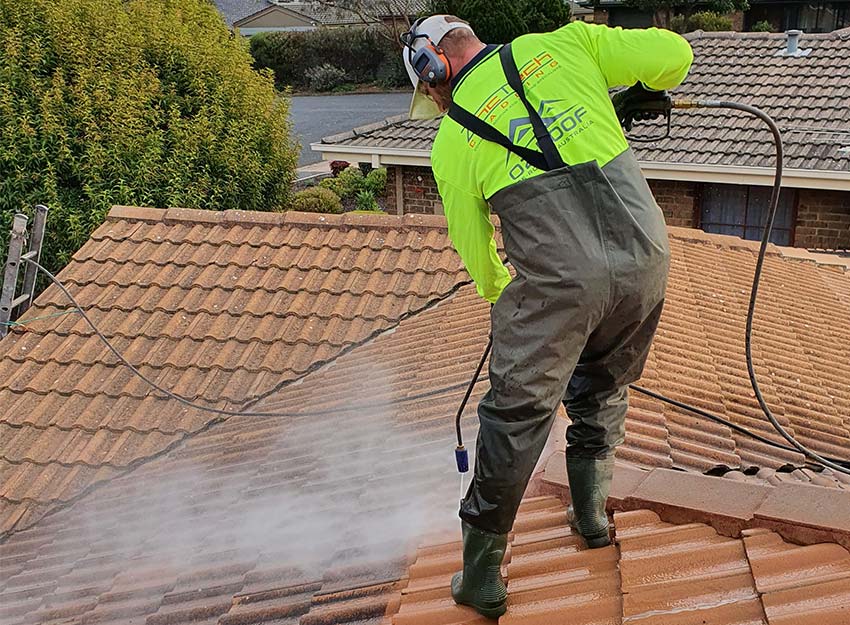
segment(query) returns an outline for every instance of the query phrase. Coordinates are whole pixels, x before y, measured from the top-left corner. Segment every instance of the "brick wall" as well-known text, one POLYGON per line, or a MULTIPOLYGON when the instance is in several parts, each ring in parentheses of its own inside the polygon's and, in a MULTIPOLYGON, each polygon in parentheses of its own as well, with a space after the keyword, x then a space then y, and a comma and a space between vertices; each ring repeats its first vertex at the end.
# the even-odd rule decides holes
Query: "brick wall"
POLYGON ((649 180, 649 184, 658 205, 662 208, 667 224, 672 226, 689 227, 696 227, 695 218, 695 211, 698 195, 697 190, 698 184, 693 182, 658 180, 649 180))
POLYGON ((443 214, 443 207, 431 169, 426 167, 399 166, 389 166, 387 184, 387 211, 392 213, 396 211, 397 202, 396 191, 396 177, 399 169, 402 170, 403 209, 405 213, 443 214))
POLYGON ((732 23, 732 30, 738 32, 742 32, 744 29, 744 21, 745 19, 743 11, 734 11, 734 12, 727 14, 726 17, 730 18, 732 23))
POLYGON ((795 247, 824 249, 850 249, 850 191, 833 191, 801 189, 799 193, 795 239, 795 247))

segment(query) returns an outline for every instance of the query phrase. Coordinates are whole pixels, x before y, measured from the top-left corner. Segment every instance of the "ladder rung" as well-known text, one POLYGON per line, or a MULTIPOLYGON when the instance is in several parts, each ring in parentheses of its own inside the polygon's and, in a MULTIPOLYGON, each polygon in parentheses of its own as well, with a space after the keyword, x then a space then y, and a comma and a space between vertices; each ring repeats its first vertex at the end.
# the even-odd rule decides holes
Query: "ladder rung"
POLYGON ((10 308, 14 308, 30 299, 30 297, 28 294, 24 294, 15 299, 11 302, 11 304, 10 308))

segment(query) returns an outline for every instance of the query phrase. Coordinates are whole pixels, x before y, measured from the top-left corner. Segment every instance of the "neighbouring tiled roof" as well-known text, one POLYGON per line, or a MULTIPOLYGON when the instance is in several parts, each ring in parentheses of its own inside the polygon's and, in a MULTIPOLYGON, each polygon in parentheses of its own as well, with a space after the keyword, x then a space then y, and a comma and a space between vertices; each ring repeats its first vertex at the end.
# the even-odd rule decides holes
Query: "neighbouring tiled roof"
MULTIPOLYGON (((691 72, 682 86, 673 91, 676 97, 738 101, 762 108, 775 119, 783 135, 786 168, 815 170, 846 171, 850 168, 850 151, 839 149, 850 147, 850 50, 850 37, 845 30, 827 34, 803 34, 799 47, 812 50, 808 56, 797 58, 773 55, 785 47, 785 35, 765 33, 691 33, 687 35, 694 50, 695 59, 691 72)), ((655 143, 634 143, 633 147, 641 161, 763 167, 774 167, 774 147, 770 133, 761 121, 743 113, 713 109, 674 111, 672 137, 655 143)), ((361 147, 365 149, 396 148, 420 151, 427 157, 440 120, 412 121, 400 116, 323 139, 322 143, 361 147)), ((662 130, 657 125, 636 125, 634 137, 657 137, 662 130)))
MULTIPOLYGON (((326 25, 349 24, 362 24, 363 20, 356 12, 316 2, 277 2, 278 5, 295 11, 318 21, 326 25)), ((415 16, 427 10, 428 2, 424 0, 402 0, 391 4, 385 0, 379 0, 376 4, 379 10, 369 10, 363 14, 368 19, 381 13, 380 17, 389 18, 396 16, 415 16)))
MULTIPOLYGON (((441 217, 322 216, 318 215, 116 208, 59 276, 109 338, 142 371, 176 393, 213 407, 233 409, 296 379, 455 289, 466 275, 448 241, 441 217)), ((164 400, 119 365, 78 315, 70 314, 14 329, 0 346, 0 533, 31 523, 56 504, 73 499, 94 483, 114 477, 144 459, 154 456, 208 425, 216 416, 164 400)), ((26 318, 55 314, 69 306, 60 292, 52 286, 40 296, 26 318)))
MULTIPOLYGON (((503 625, 544 625, 569 621, 570 625, 617 625, 628 622, 638 625, 843 625, 850 610, 850 553, 841 546, 827 543, 802 547, 785 542, 778 534, 766 529, 748 530, 739 538, 724 537, 705 523, 664 523, 656 513, 644 509, 614 514, 616 545, 589 551, 565 523, 564 503, 555 497, 528 498, 520 507, 503 568, 509 590, 508 611, 498 622, 503 625)), ((393 625, 483 625, 490 622, 452 603, 449 587, 451 575, 461 568, 461 545, 457 542, 422 547, 412 566, 393 625)))
POLYGON ((235 22, 254 14, 270 6, 268 0, 215 0, 215 4, 228 26, 232 27, 235 22))
MULTIPOLYGON (((153 625, 179 622, 299 624, 343 623, 386 624, 401 604, 409 567, 422 536, 457 524, 455 513, 459 485, 453 467, 453 413, 488 335, 487 305, 466 285, 451 296, 337 358, 333 362, 268 395, 255 408, 299 414, 288 418, 233 417, 207 430, 189 433, 171 450, 146 459, 131 472, 106 481, 71 505, 61 505, 31 528, 13 532, 0 543, 0 620, 11 625, 144 622, 153 625)), ((730 379, 743 365, 732 334, 743 314, 745 276, 755 263, 751 244, 736 239, 672 229, 673 261, 671 299, 644 383, 685 400, 691 398, 730 417, 763 428, 742 388, 730 379), (693 344, 698 348, 694 359, 685 352, 693 344)), ((793 414, 798 400, 813 406, 807 414, 813 432, 828 427, 840 438, 832 401, 846 401, 847 358, 837 358, 848 343, 840 309, 830 321, 818 317, 831 306, 848 309, 850 276, 844 269, 783 258, 772 248, 755 337, 760 368, 781 354, 774 373, 787 372, 802 379, 791 399, 771 383, 768 398, 798 435, 805 432, 793 414), (768 337, 763 328, 768 316, 776 316, 768 337), (787 291, 795 292, 797 311, 788 305, 787 291), (812 355, 803 344, 829 350, 812 355)), ((650 505, 660 486, 679 476, 698 478, 740 506, 740 491, 764 493, 764 522, 804 524, 820 509, 841 521, 841 515, 800 495, 780 502, 770 496, 790 487, 826 494, 838 511, 848 494, 806 484, 751 484, 686 472, 639 469, 674 465, 697 472, 720 464, 777 466, 803 459, 753 447, 706 422, 684 419, 646 402, 631 411, 622 457, 643 479, 628 478, 632 493, 626 496, 622 480, 616 483, 621 501, 650 505)), ((707 543, 673 541, 679 558, 694 557, 693 578, 703 579, 698 557, 707 543)), ((409 226, 439 251, 446 231, 409 226)), ((474 405, 487 383, 478 385, 465 420, 467 440, 472 440, 474 405)), ((677 528, 655 520, 660 549, 677 528)), ((553 591, 544 576, 526 581, 531 589, 540 584, 542 596, 553 591)), ((363 258, 381 258, 387 251, 363 247, 363 258)), ((527 560, 529 579, 541 573, 540 562, 527 560)), ((570 601, 562 599, 541 609, 567 609, 570 601)), ((556 534, 558 512, 544 514, 556 534)), ((358 228, 340 229, 346 236, 363 236, 358 228)), ((250 241, 256 245, 267 232, 261 229, 250 241)), ((740 540, 717 537, 711 541, 740 544, 740 540)), ((176 417, 159 407, 164 422, 176 417)), ((576 560, 577 570, 587 570, 587 562, 576 560)), ((286 214, 281 223, 305 217, 286 214)), ((202 240, 220 241, 207 230, 202 240)), ((97 256, 98 240, 86 255, 97 256)), ((139 229, 163 223, 137 223, 139 229)), ((711 488, 687 489, 699 495, 711 488)), ((779 598, 780 613, 789 603, 779 598)))

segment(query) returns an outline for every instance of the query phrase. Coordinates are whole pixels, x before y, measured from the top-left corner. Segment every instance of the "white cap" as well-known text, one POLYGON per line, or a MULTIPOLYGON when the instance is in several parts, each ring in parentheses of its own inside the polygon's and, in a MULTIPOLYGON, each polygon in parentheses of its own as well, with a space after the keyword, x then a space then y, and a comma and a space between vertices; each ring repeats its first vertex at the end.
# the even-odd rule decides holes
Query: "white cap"
MULTIPOLYGON (((412 52, 406 45, 402 51, 404 64, 414 88, 414 92, 409 111, 409 119, 432 119, 438 117, 442 112, 436 102, 426 94, 420 81, 410 62, 411 55, 428 43, 425 38, 420 37, 411 41, 412 52)), ((439 45, 445 35, 453 30, 460 29, 465 29, 472 32, 472 28, 465 22, 453 20, 449 21, 449 15, 433 15, 417 23, 415 34, 426 35, 435 45, 439 45)))

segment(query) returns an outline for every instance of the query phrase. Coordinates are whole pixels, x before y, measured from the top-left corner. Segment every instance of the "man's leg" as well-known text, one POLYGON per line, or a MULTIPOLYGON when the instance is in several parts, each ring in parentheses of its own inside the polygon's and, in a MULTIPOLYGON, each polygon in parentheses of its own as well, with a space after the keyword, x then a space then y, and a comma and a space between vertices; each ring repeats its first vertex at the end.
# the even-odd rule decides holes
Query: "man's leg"
POLYGON ((499 572, 507 541, 520 501, 546 441, 569 378, 585 342, 588 328, 595 324, 587 319, 596 306, 579 306, 579 297, 565 289, 569 303, 557 297, 545 297, 533 286, 514 282, 505 291, 493 309, 493 350, 490 361, 491 388, 480 403, 478 411, 480 426, 477 440, 474 477, 460 510, 464 541, 464 569, 452 579, 452 594, 456 602, 472 606, 482 614, 495 619, 505 611, 507 591, 499 572))
POLYGON ((572 423, 567 430, 567 468, 572 504, 568 512, 569 521, 585 539, 589 547, 601 547, 610 543, 607 517, 605 506, 613 476, 615 447, 623 442, 625 435, 625 416, 628 404, 628 385, 640 378, 661 313, 663 300, 650 307, 641 298, 631 299, 627 298, 607 317, 591 335, 569 383, 564 403, 572 423))

